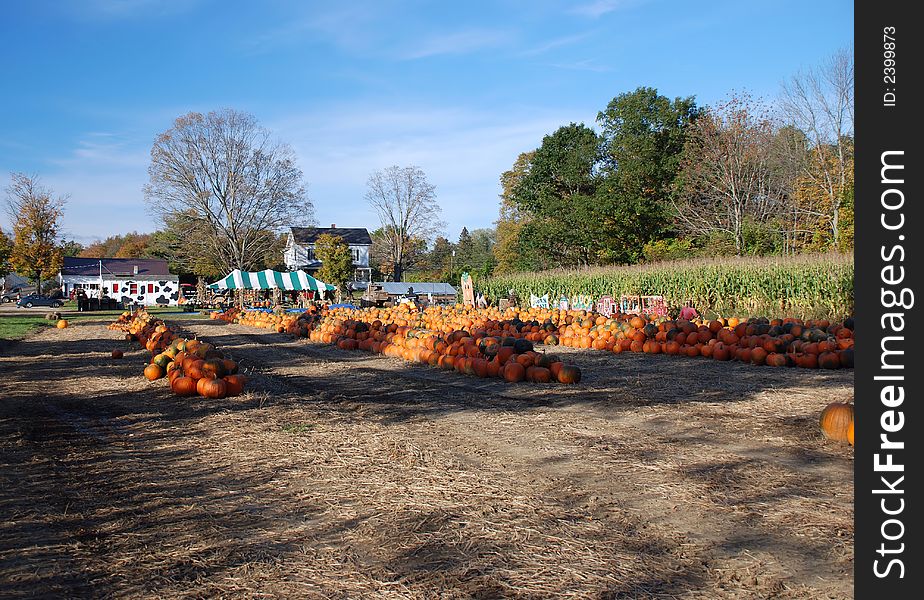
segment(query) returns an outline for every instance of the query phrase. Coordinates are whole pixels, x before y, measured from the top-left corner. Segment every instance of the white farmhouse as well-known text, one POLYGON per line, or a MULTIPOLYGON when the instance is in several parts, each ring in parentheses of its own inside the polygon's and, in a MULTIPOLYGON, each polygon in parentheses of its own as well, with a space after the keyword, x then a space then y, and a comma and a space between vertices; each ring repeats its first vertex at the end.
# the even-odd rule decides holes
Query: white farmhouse
POLYGON ((73 257, 65 257, 58 279, 64 295, 68 297, 73 290, 83 289, 89 298, 99 298, 101 289, 103 295, 124 303, 133 303, 145 305, 177 305, 179 296, 179 277, 169 272, 167 261, 156 259, 87 258, 73 257))
POLYGON ((291 271, 302 269, 312 275, 321 267, 322 263, 315 255, 315 243, 318 237, 324 234, 328 234, 341 237, 349 247, 352 253, 354 270, 354 286, 358 289, 364 289, 371 280, 370 255, 372 240, 368 230, 364 228, 339 228, 333 223, 330 228, 319 228, 291 227, 287 239, 284 255, 284 261, 287 268, 291 271))

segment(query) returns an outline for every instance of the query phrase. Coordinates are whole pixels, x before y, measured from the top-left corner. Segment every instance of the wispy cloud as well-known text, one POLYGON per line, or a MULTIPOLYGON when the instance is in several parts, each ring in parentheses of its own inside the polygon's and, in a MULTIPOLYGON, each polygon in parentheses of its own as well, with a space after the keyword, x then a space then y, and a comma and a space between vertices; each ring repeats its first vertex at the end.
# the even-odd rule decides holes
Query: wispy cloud
MULTIPOLYGON (((582 116, 566 110, 552 111, 520 106, 502 110, 479 110, 425 105, 388 107, 355 104, 303 116, 294 116, 267 124, 273 131, 283 132, 298 154, 301 167, 304 171, 319 222, 353 223, 357 226, 376 227, 377 217, 364 200, 367 179, 372 172, 394 165, 421 167, 435 186, 449 236, 456 236, 463 225, 472 228, 489 226, 497 217, 500 174, 512 165, 519 153, 539 147, 543 137, 568 122, 581 120, 582 116)), ((586 115, 589 124, 593 115, 586 115)))
POLYGON ((613 70, 613 68, 607 65, 601 64, 592 59, 579 60, 581 61, 550 63, 550 67, 561 69, 581 71, 596 72, 600 73, 605 72, 609 72, 613 70))
POLYGON ((574 7, 568 12, 575 14, 595 19, 614 11, 634 5, 639 0, 594 0, 594 1, 574 7))
POLYGON ((284 24, 258 33, 243 43, 246 48, 257 53, 308 42, 323 42, 350 52, 363 52, 376 43, 376 38, 369 26, 375 23, 377 12, 374 5, 350 2, 339 7, 302 16, 294 16, 284 24))
POLYGON ((523 51, 518 54, 522 57, 526 57, 540 55, 555 49, 575 44, 576 43, 585 40, 596 32, 589 31, 573 35, 555 38, 523 51))
POLYGON ((467 54, 490 48, 494 48, 508 43, 512 37, 510 31, 482 29, 475 29, 435 35, 425 38, 418 44, 400 53, 400 57, 409 60, 425 58, 440 55, 458 55, 467 54))

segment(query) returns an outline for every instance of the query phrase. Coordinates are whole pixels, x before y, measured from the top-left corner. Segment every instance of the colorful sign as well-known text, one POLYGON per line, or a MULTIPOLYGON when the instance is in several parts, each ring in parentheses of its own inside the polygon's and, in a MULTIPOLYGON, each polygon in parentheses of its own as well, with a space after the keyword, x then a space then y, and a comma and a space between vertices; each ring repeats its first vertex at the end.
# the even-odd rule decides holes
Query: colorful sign
POLYGON ((461 276, 461 282, 463 298, 463 304, 467 306, 474 306, 475 302, 472 277, 467 273, 463 273, 461 276))
POLYGON ((549 294, 539 297, 531 294, 530 302, 531 308, 549 308, 549 294))

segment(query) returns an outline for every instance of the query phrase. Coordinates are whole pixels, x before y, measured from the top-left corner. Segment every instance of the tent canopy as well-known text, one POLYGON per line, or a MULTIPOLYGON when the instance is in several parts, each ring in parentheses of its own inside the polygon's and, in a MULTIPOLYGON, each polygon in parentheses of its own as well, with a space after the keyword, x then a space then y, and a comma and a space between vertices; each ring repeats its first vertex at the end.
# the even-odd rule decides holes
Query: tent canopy
POLYGON ((224 278, 209 285, 209 289, 279 289, 295 291, 315 291, 336 290, 335 286, 319 281, 301 270, 290 272, 278 272, 270 269, 254 272, 247 272, 236 269, 224 278))

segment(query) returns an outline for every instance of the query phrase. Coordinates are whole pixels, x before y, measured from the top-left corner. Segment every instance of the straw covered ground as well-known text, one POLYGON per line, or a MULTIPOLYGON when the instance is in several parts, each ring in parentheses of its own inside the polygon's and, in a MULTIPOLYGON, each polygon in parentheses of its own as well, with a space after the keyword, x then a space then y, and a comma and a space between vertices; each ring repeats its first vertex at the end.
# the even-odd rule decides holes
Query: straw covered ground
POLYGON ((816 415, 828 402, 852 398, 853 373, 761 368, 715 361, 561 349, 585 371, 578 386, 511 384, 480 380, 217 321, 186 321, 181 325, 238 357, 251 375, 251 391, 238 399, 212 400, 174 398, 162 381, 148 384, 140 375, 148 354, 134 346, 120 362, 108 358, 111 350, 130 346, 100 322, 41 332, 0 351, 0 597, 112 597, 525 598, 852 598, 853 458, 849 447, 821 438, 816 415))

